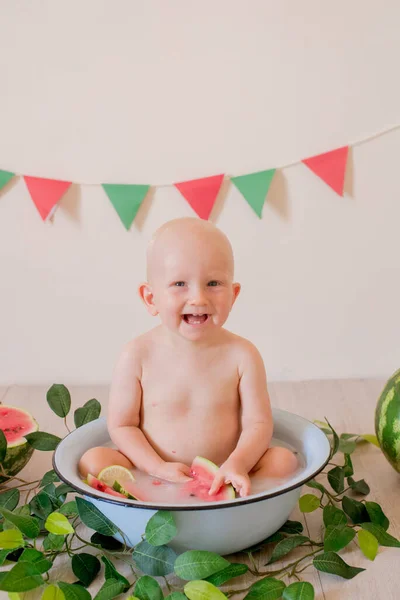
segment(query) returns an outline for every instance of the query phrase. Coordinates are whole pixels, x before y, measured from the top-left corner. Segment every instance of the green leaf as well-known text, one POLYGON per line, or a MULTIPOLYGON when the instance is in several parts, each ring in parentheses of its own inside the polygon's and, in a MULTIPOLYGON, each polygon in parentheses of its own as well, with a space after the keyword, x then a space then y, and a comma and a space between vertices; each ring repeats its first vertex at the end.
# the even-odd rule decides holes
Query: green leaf
POLYGON ((79 515, 84 524, 102 534, 108 536, 114 535, 118 530, 116 526, 98 510, 96 506, 80 497, 76 497, 76 501, 79 515))
POLYGON ((325 552, 314 557, 313 562, 316 569, 320 571, 337 575, 346 579, 350 579, 366 569, 350 566, 334 552, 325 552))
POLYGON ((45 550, 60 550, 63 546, 65 542, 65 536, 63 535, 59 535, 50 533, 47 537, 45 537, 43 542, 43 546, 45 550))
POLYGON ((10 489, 5 491, 0 494, 0 508, 5 508, 11 511, 15 509, 18 504, 20 497, 20 493, 18 489, 10 489))
POLYGON ((344 472, 342 467, 336 466, 328 472, 327 477, 329 482, 331 486, 335 492, 339 493, 343 492, 344 488, 344 472))
POLYGON ((41 481, 39 487, 43 487, 49 484, 49 483, 58 482, 60 481, 57 475, 54 470, 49 470, 51 471, 46 472, 41 481))
POLYGON ((243 550, 243 552, 250 553, 255 552, 263 548, 268 544, 272 543, 276 543, 283 539, 284 539, 285 536, 281 533, 280 532, 276 532, 264 540, 250 547, 243 550))
POLYGON ((352 476, 354 473, 352 462, 351 458, 349 454, 345 454, 344 456, 345 462, 343 469, 344 476, 347 477, 352 476))
POLYGON ((48 517, 45 523, 45 528, 51 533, 58 535, 66 535, 72 533, 74 533, 74 529, 68 520, 66 516, 57 512, 52 512, 48 517))
POLYGON ((366 530, 362 529, 357 532, 357 534, 359 545, 363 553, 369 560, 373 561, 377 555, 379 544, 377 538, 373 534, 366 530))
POLYGON ((361 434, 360 438, 361 437, 364 440, 374 445, 379 448, 380 448, 380 446, 377 438, 376 435, 370 434, 361 434))
POLYGON ((59 437, 49 433, 37 431, 32 433, 25 435, 25 438, 31 446, 35 449, 42 451, 51 451, 55 450, 58 444, 62 440, 59 437))
POLYGON ((306 485, 314 489, 318 489, 320 491, 324 494, 326 491, 325 487, 321 484, 320 483, 315 481, 316 480, 311 480, 307 482, 306 481, 306 485))
POLYGON ((72 561, 71 560, 73 573, 75 574, 85 587, 89 586, 96 577, 100 570, 101 566, 100 561, 94 556, 90 554, 82 552, 84 553, 73 554, 72 561))
POLYGON ((369 516, 365 507, 364 504, 347 496, 343 496, 342 501, 342 506, 344 511, 350 518, 354 524, 358 524, 369 521, 369 516))
POLYGON ((185 594, 189 600, 226 600, 226 596, 216 587, 208 581, 197 580, 193 580, 188 583, 184 586, 184 590, 185 594))
POLYGON ((366 530, 373 534, 378 541, 380 545, 388 547, 400 547, 400 541, 386 532, 384 528, 374 523, 367 522, 365 523, 361 523, 361 527, 366 530))
POLYGON ((52 503, 53 507, 57 509, 62 505, 64 500, 56 495, 56 488, 54 484, 55 483, 49 483, 51 484, 47 484, 42 490, 42 493, 44 493, 48 495, 52 503))
POLYGON ((248 571, 248 567, 246 564, 236 563, 232 563, 227 567, 216 573, 204 579, 217 587, 222 585, 233 578, 240 576, 244 574, 248 571))
POLYGON ((278 543, 275 547, 269 560, 267 564, 271 564, 286 555, 291 551, 297 547, 311 541, 308 537, 301 535, 294 535, 284 539, 278 543))
POLYGON ((146 526, 145 531, 146 539, 148 543, 154 546, 158 546, 166 544, 174 538, 178 532, 171 512, 167 511, 157 511, 149 520, 146 526))
POLYGON ((302 523, 297 521, 287 520, 284 524, 279 530, 279 532, 285 533, 292 534, 302 533, 303 529, 303 527, 302 523))
POLYGON ((26 537, 31 538, 37 538, 40 532, 40 528, 38 520, 34 517, 17 515, 14 513, 4 508, 1 508, 0 511, 3 516, 10 522, 14 524, 26 537))
POLYGON ((313 587, 311 583, 307 582, 296 582, 291 584, 284 590, 283 595, 283 600, 314 600, 315 595, 313 587))
POLYGON ((78 511, 75 499, 70 501, 64 504, 59 508, 59 512, 64 515, 68 517, 73 517, 78 515, 78 511))
POLYGON ((41 600, 65 600, 65 597, 62 591, 56 585, 52 584, 48 586, 47 586, 41 598, 41 600))
POLYGON ((27 561, 19 561, 11 570, 6 572, 4 577, 0 581, 0 590, 12 592, 22 592, 34 589, 44 584, 43 579, 35 564, 27 561))
POLYGON ((67 416, 70 410, 71 404, 71 399, 70 394, 68 390, 65 385, 59 384, 53 384, 47 393, 47 401, 50 407, 55 414, 60 417, 63 418, 67 416))
POLYGON ((7 452, 7 441, 4 433, 3 430, 0 429, 0 462, 1 464, 4 460, 7 452))
POLYGON ((19 530, 13 528, 0 532, 0 548, 9 550, 23 546, 24 546, 24 542, 22 534, 19 530))
POLYGON ((0 550, 0 566, 2 566, 7 558, 8 554, 13 550, 11 549, 4 549, 0 550))
MULTIPOLYGON (((164 600, 187 600, 187 598, 185 594, 181 592, 173 592, 164 598, 166 599, 164 600)), ((134 596, 132 596, 127 599, 128 600, 136 600, 134 596)))
POLYGON ((340 550, 349 544, 354 538, 356 534, 355 530, 351 528, 346 525, 338 524, 340 525, 330 525, 326 528, 325 532, 324 541, 324 548, 325 552, 332 551, 336 552, 340 550))
POLYGON ((94 600, 111 600, 115 598, 121 594, 124 590, 124 584, 120 581, 115 579, 107 579, 94 598, 94 600))
POLYGON ((145 541, 143 541, 136 545, 132 556, 141 571, 148 575, 160 576, 164 576, 174 571, 174 565, 177 555, 172 549, 167 546, 153 546, 145 541))
POLYGON ((57 583, 59 587, 62 591, 64 595, 66 600, 91 600, 91 596, 89 592, 85 588, 80 585, 76 585, 67 583, 61 581, 57 583))
POLYGON ((105 549, 110 550, 115 552, 118 551, 122 551, 124 548, 123 544, 114 538, 109 536, 106 536, 96 532, 92 535, 90 539, 91 543, 95 544, 105 549))
POLYGON ((336 432, 325 417, 325 419, 328 424, 333 436, 333 443, 331 449, 330 455, 330 459, 329 460, 335 455, 338 450, 339 446, 339 438, 336 432))
POLYGON ((161 588, 156 580, 151 577, 144 575, 137 580, 134 590, 134 595, 141 600, 163 600, 163 594, 161 588))
POLYGON ((341 438, 339 441, 339 445, 338 450, 343 453, 346 454, 350 455, 351 454, 355 451, 356 447, 356 443, 355 441, 347 440, 341 438))
POLYGON ((370 493, 370 489, 368 485, 365 481, 364 479, 358 480, 360 481, 354 481, 353 477, 349 477, 348 476, 347 481, 352 490, 363 495, 366 495, 370 493))
POLYGON ((22 505, 14 509, 13 513, 19 515, 24 516, 30 516, 31 512, 30 507, 29 505, 22 505))
POLYGON ((43 553, 33 548, 26 548, 22 553, 18 561, 26 561, 34 563, 36 568, 41 574, 46 572, 50 570, 53 565, 51 561, 46 559, 43 553))
POLYGON ((272 577, 267 577, 257 581, 251 586, 249 591, 243 600, 275 600, 280 599, 285 588, 285 583, 272 577))
POLYGON ((216 553, 200 550, 191 550, 183 553, 176 559, 174 569, 177 576, 185 580, 190 580, 203 579, 227 567, 230 563, 225 559, 216 553))
POLYGON ((129 589, 130 585, 129 581, 121 574, 117 570, 114 565, 106 556, 102 556, 101 559, 105 566, 105 579, 113 579, 122 582, 124 586, 124 591, 127 591, 129 589))
POLYGON ((33 497, 29 504, 31 510, 34 514, 40 518, 45 519, 49 516, 53 510, 53 505, 50 498, 48 494, 43 491, 33 497))
POLYGON ((366 501, 365 504, 366 509, 370 518, 371 522, 381 526, 385 530, 387 530, 389 526, 389 520, 383 512, 381 507, 378 503, 366 501))
POLYGON ((330 525, 347 525, 347 518, 345 513, 341 510, 335 507, 336 506, 326 505, 323 510, 323 518, 324 524, 327 528, 330 525))
POLYGON ((77 491, 66 483, 63 483, 58 486, 57 486, 55 491, 57 498, 60 498, 60 496, 65 495, 69 493, 74 493, 77 491))
POLYGON ((301 496, 299 500, 299 507, 301 512, 306 513, 312 512, 316 510, 316 509, 320 507, 320 501, 318 497, 312 494, 304 494, 306 495, 301 496))
POLYGON ((326 423, 318 420, 314 420, 313 423, 317 425, 326 435, 330 435, 332 434, 332 430, 328 428, 327 429, 326 423))
POLYGON ((74 419, 75 427, 78 428, 83 425, 87 423, 97 419, 100 415, 101 411, 101 406, 99 402, 95 399, 91 399, 84 404, 83 407, 77 409, 74 413, 74 419))
POLYGON ((348 433, 343 433, 340 435, 340 439, 347 440, 351 439, 359 437, 358 436, 358 434, 348 433))

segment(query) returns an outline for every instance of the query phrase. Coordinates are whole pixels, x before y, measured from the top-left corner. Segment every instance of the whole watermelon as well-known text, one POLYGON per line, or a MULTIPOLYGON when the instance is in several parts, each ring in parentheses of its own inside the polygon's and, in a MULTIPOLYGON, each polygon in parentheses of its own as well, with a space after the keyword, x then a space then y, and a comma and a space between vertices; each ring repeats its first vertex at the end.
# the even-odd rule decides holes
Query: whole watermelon
POLYGON ((400 473, 400 369, 392 375, 386 384, 381 394, 376 407, 375 416, 375 430, 381 448, 385 456, 394 469, 400 473))

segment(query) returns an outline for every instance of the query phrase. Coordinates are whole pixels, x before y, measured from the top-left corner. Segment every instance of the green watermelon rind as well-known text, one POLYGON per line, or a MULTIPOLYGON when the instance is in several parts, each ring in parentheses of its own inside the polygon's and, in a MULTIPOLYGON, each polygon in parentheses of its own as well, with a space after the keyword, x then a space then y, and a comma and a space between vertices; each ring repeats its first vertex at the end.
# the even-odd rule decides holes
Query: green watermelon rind
MULTIPOLYGON (((220 468, 214 463, 208 459, 204 458, 205 457, 196 456, 191 466, 191 470, 197 470, 197 468, 203 469, 210 474, 212 479, 216 475, 220 468)), ((225 500, 230 500, 235 499, 236 496, 235 491, 232 485, 229 484, 224 486, 224 492, 226 495, 225 500)))
MULTIPOLYGON (((20 472, 26 465, 29 461, 33 453, 34 449, 26 440, 23 436, 22 438, 8 445, 6 455, 1 464, 6 476, 0 475, 0 483, 6 481, 20 472)), ((19 408, 10 406, 14 410, 19 411, 28 416, 32 422, 32 429, 28 432, 31 433, 38 430, 39 426, 38 424, 31 414, 24 410, 19 408)), ((5 405, 0 405, 0 406, 5 407, 5 405)))
POLYGON ((386 384, 382 392, 378 401, 375 413, 375 431, 380 446, 383 453, 393 468, 400 473, 400 369, 392 375, 386 384))

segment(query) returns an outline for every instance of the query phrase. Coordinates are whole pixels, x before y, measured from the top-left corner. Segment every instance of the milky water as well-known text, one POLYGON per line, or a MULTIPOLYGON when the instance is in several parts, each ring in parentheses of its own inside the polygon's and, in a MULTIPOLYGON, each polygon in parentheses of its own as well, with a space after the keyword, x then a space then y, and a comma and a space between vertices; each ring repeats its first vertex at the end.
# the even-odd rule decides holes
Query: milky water
MULTIPOLYGON (((135 487, 137 490, 137 497, 142 499, 142 501, 152 503, 185 504, 191 504, 208 503, 196 497, 190 496, 185 490, 185 484, 179 484, 162 481, 134 468, 132 472, 136 480, 135 487)), ((304 469, 305 465, 304 457, 294 448, 288 444, 273 437, 270 446, 283 446, 295 452, 299 462, 299 467, 293 474, 285 478, 281 478, 251 479, 251 495, 262 493, 287 483, 304 469)))

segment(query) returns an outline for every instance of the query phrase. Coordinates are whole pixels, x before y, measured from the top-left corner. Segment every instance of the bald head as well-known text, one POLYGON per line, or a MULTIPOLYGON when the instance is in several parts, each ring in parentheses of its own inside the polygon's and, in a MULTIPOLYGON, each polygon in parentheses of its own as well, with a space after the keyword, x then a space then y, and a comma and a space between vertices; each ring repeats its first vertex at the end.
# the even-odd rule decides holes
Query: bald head
POLYGON ((162 225, 154 234, 148 246, 147 253, 147 278, 150 283, 165 263, 176 261, 178 256, 190 255, 200 258, 207 253, 212 252, 216 260, 224 262, 228 273, 233 277, 234 264, 232 248, 227 236, 212 223, 201 219, 188 217, 171 220, 162 225))

